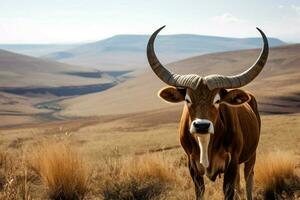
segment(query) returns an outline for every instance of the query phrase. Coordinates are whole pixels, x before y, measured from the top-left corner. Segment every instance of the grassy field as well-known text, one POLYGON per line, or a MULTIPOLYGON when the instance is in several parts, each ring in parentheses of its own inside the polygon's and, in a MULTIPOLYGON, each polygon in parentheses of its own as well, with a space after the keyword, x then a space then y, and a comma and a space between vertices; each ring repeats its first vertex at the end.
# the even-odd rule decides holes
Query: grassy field
MULTIPOLYGON (((75 184, 74 188, 80 187, 81 195, 88 199, 140 199, 136 197, 144 199, 194 199, 193 186, 186 165, 184 151, 180 148, 177 130, 178 126, 177 119, 180 113, 160 110, 132 115, 123 115, 98 118, 89 118, 59 122, 44 123, 36 125, 27 125, 10 128, 2 128, 0 132, 1 138, 1 151, 8 157, 13 157, 12 164, 15 171, 16 180, 23 180, 18 186, 19 190, 14 193, 25 195, 30 199, 40 199, 52 197, 60 191, 54 187, 60 184, 67 184, 55 177, 61 177, 75 184), (68 173, 57 173, 56 166, 60 166, 58 171, 63 170, 68 173), (172 120, 162 116, 176 115, 172 120), (79 179, 70 175, 69 174, 78 174, 79 179), (27 169, 28 176, 26 179, 24 169, 27 169), (71 166, 60 165, 61 163, 70 164, 71 166)), ((300 166, 300 150, 297 146, 300 142, 300 113, 290 115, 263 115, 262 120, 262 132, 258 149, 259 159, 264 160, 266 154, 286 151, 295 163, 295 169, 291 167, 296 174, 300 166)), ((221 178, 214 183, 207 181, 206 195, 208 199, 218 199, 222 197, 221 178)), ((5 176, 2 171, 2 188, 7 187, 5 176)), ((258 197, 262 186, 255 188, 258 197)), ((266 166, 264 162, 258 165, 266 166)), ((5 168, 2 161, 2 170, 5 168)), ((4 189, 1 194, 5 196, 4 189)))

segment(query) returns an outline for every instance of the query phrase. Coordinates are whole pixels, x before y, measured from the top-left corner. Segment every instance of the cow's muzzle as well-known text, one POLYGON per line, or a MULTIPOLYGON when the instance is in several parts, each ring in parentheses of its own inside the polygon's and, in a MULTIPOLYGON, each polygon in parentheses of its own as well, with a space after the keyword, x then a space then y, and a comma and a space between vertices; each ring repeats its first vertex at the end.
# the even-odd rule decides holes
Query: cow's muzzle
POLYGON ((204 119, 196 119, 191 123, 190 132, 193 134, 205 134, 209 133, 212 134, 214 133, 214 129, 213 124, 210 120, 204 119))

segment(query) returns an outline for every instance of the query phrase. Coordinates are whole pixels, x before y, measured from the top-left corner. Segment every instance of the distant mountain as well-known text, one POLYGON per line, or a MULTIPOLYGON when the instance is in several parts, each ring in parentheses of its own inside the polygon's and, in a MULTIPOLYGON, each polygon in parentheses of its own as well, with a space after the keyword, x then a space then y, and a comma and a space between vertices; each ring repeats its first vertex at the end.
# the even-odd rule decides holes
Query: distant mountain
POLYGON ((66 51, 68 50, 76 47, 80 45, 78 44, 0 44, 0 49, 1 49, 13 52, 30 56, 38 57, 55 52, 60 51, 66 51))
MULTIPOLYGON (((117 35, 117 36, 91 43, 80 45, 67 51, 59 51, 42 57, 72 64, 95 67, 102 70, 118 70, 139 69, 147 67, 146 53, 146 45, 150 35, 117 35)), ((159 58, 163 63, 167 63, 198 55, 210 53, 236 50, 257 48, 261 46, 261 38, 232 38, 209 36, 186 34, 181 34, 179 35, 168 35, 158 36, 156 43, 156 48, 159 58)), ((279 46, 285 44, 283 41, 275 38, 269 38, 270 46, 279 46)))

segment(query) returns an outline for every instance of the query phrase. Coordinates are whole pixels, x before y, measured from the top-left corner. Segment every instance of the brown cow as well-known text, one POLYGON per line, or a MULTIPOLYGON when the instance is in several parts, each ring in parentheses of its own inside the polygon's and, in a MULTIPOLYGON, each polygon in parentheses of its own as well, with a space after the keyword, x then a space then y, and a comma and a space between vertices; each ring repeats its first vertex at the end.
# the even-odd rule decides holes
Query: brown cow
POLYGON ((147 47, 147 55, 150 66, 157 76, 163 81, 170 86, 162 89, 159 93, 159 96, 166 101, 174 103, 185 101, 179 129, 181 144, 187 155, 190 174, 195 185, 195 189, 196 199, 203 199, 205 188, 203 178, 205 174, 210 180, 214 181, 219 174, 224 173, 223 191, 226 199, 233 199, 240 186, 239 166, 243 163, 245 164, 244 172, 246 184, 247 196, 247 200, 252 199, 252 195, 254 168, 256 156, 256 150, 259 140, 261 123, 255 98, 252 94, 239 89, 233 88, 239 88, 251 82, 262 70, 267 60, 269 50, 267 38, 263 32, 257 28, 261 34, 264 42, 263 48, 259 57, 255 64, 246 71, 235 76, 212 75, 203 77, 194 74, 184 75, 175 74, 169 71, 160 63, 155 54, 154 49, 154 41, 157 35, 164 26, 152 34, 147 47))

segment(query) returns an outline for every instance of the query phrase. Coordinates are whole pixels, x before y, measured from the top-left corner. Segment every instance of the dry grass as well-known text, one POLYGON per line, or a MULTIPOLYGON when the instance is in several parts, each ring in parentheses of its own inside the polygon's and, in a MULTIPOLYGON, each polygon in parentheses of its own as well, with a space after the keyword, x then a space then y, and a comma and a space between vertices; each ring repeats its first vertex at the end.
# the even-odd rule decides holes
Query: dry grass
POLYGON ((1 152, 0 155, 0 199, 7 200, 13 200, 18 199, 31 200, 30 191, 31 182, 35 180, 36 176, 33 173, 29 172, 24 158, 21 158, 17 155, 13 155, 9 153, 5 152, 1 152))
MULTIPOLYGON (((89 191, 85 199, 110 199, 106 196, 118 194, 125 199, 133 199, 131 194, 138 195, 142 194, 150 199, 194 200, 194 186, 186 166, 186 160, 184 156, 180 159, 184 152, 181 148, 138 156, 134 156, 144 152, 162 149, 178 145, 177 123, 157 124, 151 121, 155 127, 143 124, 142 121, 149 122, 149 116, 138 115, 133 118, 129 115, 124 118, 112 118, 112 120, 95 122, 95 119, 74 120, 66 122, 44 123, 33 126, 26 126, 0 130, 1 141, 0 148, 13 156, 12 165, 0 157, 0 161, 10 167, 0 167, 0 185, 6 185, 16 189, 17 199, 23 199, 24 193, 22 188, 27 185, 29 196, 33 199, 46 199, 45 194, 49 194, 49 188, 45 178, 34 175, 32 168, 27 168, 27 181, 25 181, 25 166, 22 157, 35 157, 38 153, 44 159, 49 158, 43 149, 59 145, 46 144, 33 149, 33 151, 22 151, 27 147, 34 147, 36 143, 46 138, 61 137, 66 137, 66 132, 71 133, 68 139, 75 148, 79 147, 80 155, 70 148, 79 158, 84 157, 85 162, 81 164, 93 166, 92 170, 86 170, 93 175, 88 186, 89 191), (9 184, 10 176, 16 181, 9 184), (11 167, 18 170, 4 170, 11 167), (21 142, 14 146, 16 140, 21 142), (111 150, 118 148, 117 153, 111 150), (14 188, 13 184, 19 185, 14 188), (163 175, 165 171, 167 175, 163 175)), ((300 114, 295 115, 262 116, 263 123, 258 155, 277 149, 294 152, 295 160, 299 164, 300 152, 298 147, 300 140, 300 114)), ((223 199, 222 184, 222 179, 217 179, 214 184, 205 178, 206 189, 205 194, 206 199, 223 199)), ((268 165, 262 164, 263 174, 267 173, 268 165)), ((256 184, 259 188, 254 191, 256 197, 257 192, 262 191, 262 185, 256 184)), ((4 190, 0 188, 0 196, 4 194, 4 190)), ((64 179, 65 174, 62 172, 59 176, 64 179)), ((159 119, 160 115, 155 115, 155 121, 159 119)), ((53 151, 62 152, 60 148, 53 151)), ((32 159, 28 163, 33 166, 32 159)))
POLYGON ((66 200, 73 199, 83 199, 88 191, 88 181, 89 175, 88 169, 85 162, 81 158, 79 154, 75 151, 67 144, 63 142, 59 142, 57 143, 45 143, 38 148, 36 150, 31 160, 31 164, 33 168, 42 178, 47 188, 47 196, 51 199, 62 199, 66 200))
POLYGON ((261 155, 257 162, 255 169, 255 181, 261 192, 265 199, 280 199, 293 198, 296 194, 295 192, 300 190, 300 179, 295 170, 297 162, 294 155, 288 152, 279 151, 271 153, 261 155))
MULTIPOLYGON (((99 193, 101 197, 100 199, 109 200, 136 200, 140 199, 147 200, 183 200, 195 200, 194 186, 187 167, 185 155, 176 151, 171 152, 163 152, 134 156, 127 156, 107 159, 99 169, 99 171, 94 179, 97 180, 100 186, 99 193)), ((205 177, 206 187, 205 199, 223 199, 223 194, 221 188, 221 180, 218 180, 214 183, 208 182, 205 177)), ((93 185, 98 185, 94 183, 93 185)))
MULTIPOLYGON (((40 198, 45 199, 45 190, 48 199, 78 199, 129 200, 146 199, 144 200, 168 199, 181 200, 183 199, 190 200, 194 199, 194 186, 187 169, 185 156, 178 150, 174 150, 170 152, 162 152, 140 155, 125 156, 117 152, 110 153, 113 156, 105 157, 94 169, 94 176, 90 178, 88 170, 92 171, 87 168, 77 152, 72 149, 69 144, 64 142, 52 143, 47 142, 35 148, 35 153, 26 150, 26 154, 31 155, 31 159, 27 160, 21 156, 14 157, 7 153, 0 154, 0 187, 1 185, 0 199, 27 199, 25 200, 40 198), (33 173, 36 171, 40 176, 46 188, 39 184, 34 183, 39 177, 33 173), (31 189, 34 185, 41 189, 37 190, 31 189), (32 168, 28 168, 26 163, 29 163, 32 168)), ((295 170, 296 160, 293 154, 285 152, 275 152, 277 153, 264 154, 258 159, 255 171, 256 189, 256 199, 296 199, 298 194, 294 192, 299 188, 300 180, 295 170)), ((216 180, 216 183, 212 183, 205 178, 206 186, 206 192, 205 197, 208 199, 222 199, 222 179, 216 180)))
POLYGON ((105 159, 105 163, 101 168, 99 176, 101 181, 100 186, 100 192, 103 199, 107 200, 120 199, 124 200, 149 199, 154 199, 161 198, 161 195, 171 186, 175 186, 177 179, 176 169, 171 165, 169 160, 164 157, 160 154, 149 154, 141 156, 111 158, 105 159))

